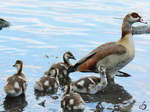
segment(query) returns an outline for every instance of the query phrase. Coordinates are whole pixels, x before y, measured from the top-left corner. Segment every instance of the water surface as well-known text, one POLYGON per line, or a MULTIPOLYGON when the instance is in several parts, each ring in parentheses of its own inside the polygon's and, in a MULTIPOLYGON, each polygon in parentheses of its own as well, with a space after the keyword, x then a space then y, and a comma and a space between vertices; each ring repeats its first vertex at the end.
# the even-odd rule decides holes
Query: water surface
MULTIPOLYGON (((111 41, 115 41, 119 39, 121 34, 121 28, 122 18, 129 12, 135 11, 140 13, 144 19, 149 20, 150 16, 149 11, 150 9, 149 4, 150 4, 149 0, 144 0, 140 1, 134 0, 123 0, 125 1, 117 0, 108 0, 110 1, 102 0, 10 0, 8 1, 4 0, 0 0, 0 17, 10 21, 11 27, 4 29, 0 32, 0 68, 1 66, 0 75, 0 111, 9 110, 9 107, 6 106, 7 102, 5 99, 6 94, 4 92, 3 87, 8 76, 12 75, 16 71, 12 66, 15 62, 15 60, 19 59, 23 60, 24 64, 24 68, 23 70, 26 75, 28 79, 28 88, 26 94, 26 98, 20 100, 23 104, 20 111, 29 112, 57 112, 61 111, 60 105, 61 95, 61 89, 55 94, 51 96, 44 96, 37 99, 34 93, 33 87, 36 80, 37 80, 42 76, 44 71, 48 69, 52 63, 62 60, 62 56, 64 52, 69 50, 74 54, 77 59, 79 59, 87 54, 94 48, 98 46, 103 43, 111 41), (45 108, 38 104, 46 99, 45 108), (58 99, 53 99, 52 96, 59 96, 58 99), (50 58, 45 58, 47 54, 50 58)), ((150 79, 149 74, 150 65, 149 63, 150 59, 149 54, 150 56, 149 48, 150 50, 150 35, 135 35, 134 38, 135 41, 136 55, 133 61, 121 70, 133 75, 129 78, 116 78, 116 82, 124 88, 116 87, 125 93, 117 97, 110 96, 112 97, 107 96, 105 100, 103 98, 100 94, 93 97, 87 97, 86 106, 85 112, 92 112, 96 110, 96 106, 101 103, 105 107, 104 111, 112 111, 111 109, 117 104, 121 106, 122 105, 130 111, 137 112, 143 112, 143 110, 139 109, 139 105, 146 101, 147 107, 145 111, 150 111, 150 88, 149 83, 150 79), (118 102, 117 98, 124 97, 126 98, 121 100, 123 101, 118 102), (121 104, 124 102, 130 106, 125 107, 125 104, 121 104), (123 102, 120 104, 118 103, 123 102)), ((97 75, 89 73, 85 74, 79 72, 71 74, 72 79, 76 80, 80 77, 88 75, 97 75)), ((140 23, 135 25, 141 25, 140 23)), ((72 63, 76 63, 73 60, 72 63)))

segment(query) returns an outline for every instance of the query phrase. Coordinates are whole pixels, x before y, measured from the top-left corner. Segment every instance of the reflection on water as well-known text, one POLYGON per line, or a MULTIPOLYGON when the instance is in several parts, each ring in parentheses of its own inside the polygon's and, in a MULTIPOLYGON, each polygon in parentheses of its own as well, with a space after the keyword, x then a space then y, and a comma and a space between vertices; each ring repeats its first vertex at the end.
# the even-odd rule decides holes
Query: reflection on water
MULTIPOLYGON (((81 94, 81 95, 85 102, 88 103, 98 102, 94 110, 92 111, 97 112, 111 111, 114 112, 118 111, 121 112, 130 112, 134 103, 135 103, 135 100, 133 100, 132 96, 121 86, 117 84, 116 83, 113 87, 109 88, 105 88, 105 90, 96 94, 97 95, 93 95, 81 94)), ((6 97, 4 103, 4 107, 6 111, 15 112, 22 112, 27 105, 27 100, 26 102, 25 97, 26 96, 22 95, 16 98, 11 98, 7 96, 6 97)), ((36 98, 38 101, 39 97, 46 96, 51 96, 51 99, 52 98, 56 100, 58 99, 58 96, 52 96, 55 92, 56 93, 57 90, 51 93, 47 93, 43 92, 35 91, 36 98)), ((45 107, 45 104, 46 100, 41 101, 43 102, 37 103, 40 105, 44 107, 45 107)), ((63 110, 63 112, 67 112, 69 111, 63 110)), ((77 112, 79 112, 78 110, 77 112)))
MULTIPOLYGON (((58 89, 54 89, 53 91, 47 92, 42 92, 35 90, 34 91, 34 95, 35 95, 37 100, 40 98, 38 97, 49 96, 50 96, 56 93, 58 89)), ((52 96, 52 98, 53 98, 53 97, 52 96)), ((57 99, 57 98, 56 97, 56 99, 57 99)))
POLYGON ((22 94, 22 95, 15 98, 13 98, 6 96, 4 102, 4 107, 6 111, 11 112, 23 112, 24 108, 26 107, 28 103, 27 102, 24 94, 22 94))
POLYGON ((130 112, 132 108, 134 103, 135 103, 135 101, 132 97, 132 95, 127 92, 123 87, 117 84, 116 84, 111 87, 109 87, 105 88, 102 92, 100 92, 95 95, 89 95, 83 94, 82 96, 85 102, 87 103, 98 102, 97 106, 96 104, 96 108, 95 112, 112 111, 113 111, 130 112))
POLYGON ((115 88, 106 88, 109 89, 105 91, 105 95, 100 98, 100 101, 97 106, 98 108, 100 104, 101 105, 105 111, 111 111, 109 110, 114 111, 127 112, 131 112, 131 110, 135 102, 136 101, 132 98, 131 94, 130 94, 121 86, 116 84, 114 87, 115 88))
POLYGON ((69 110, 62 109, 62 112, 84 112, 84 110, 73 110, 69 111, 69 110))

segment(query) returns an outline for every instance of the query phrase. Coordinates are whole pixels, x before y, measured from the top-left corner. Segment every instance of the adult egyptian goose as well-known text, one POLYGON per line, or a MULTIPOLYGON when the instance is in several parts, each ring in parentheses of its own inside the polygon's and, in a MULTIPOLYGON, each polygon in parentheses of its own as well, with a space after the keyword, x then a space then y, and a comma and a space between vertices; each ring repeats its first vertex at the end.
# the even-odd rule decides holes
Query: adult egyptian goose
POLYGON ((84 110, 84 101, 80 95, 80 94, 73 92, 70 87, 70 84, 67 84, 65 87, 65 91, 62 97, 61 103, 61 107, 65 110, 69 111, 70 112, 75 112, 73 111, 79 112, 80 110, 84 110))
POLYGON ((54 64, 50 67, 48 71, 45 72, 46 75, 51 75, 49 76, 57 77, 55 76, 56 74, 59 80, 59 82, 65 82, 62 80, 68 79, 68 72, 67 71, 70 66, 72 66, 72 65, 69 60, 70 59, 75 59, 75 58, 71 52, 67 51, 68 52, 65 52, 63 56, 63 61, 65 62, 59 62, 54 64))
POLYGON ((6 94, 11 97, 15 97, 20 95, 24 93, 25 93, 27 86, 27 81, 25 76, 22 72, 23 66, 23 62, 21 60, 17 60, 15 64, 14 63, 13 67, 16 67, 17 71, 17 73, 9 77, 8 78, 5 86, 4 87, 6 94))
POLYGON ((101 66, 98 67, 98 72, 99 72, 101 76, 100 77, 92 76, 88 76, 80 79, 76 81, 71 83, 71 87, 70 87, 73 91, 81 93, 94 94, 95 94, 100 91, 104 89, 107 85, 107 81, 105 68, 101 66))
POLYGON ((114 84, 114 77, 117 72, 126 65, 133 59, 135 55, 135 51, 134 44, 132 36, 132 24, 138 22, 144 23, 143 20, 139 14, 135 12, 133 12, 126 15, 123 20, 122 27, 122 32, 121 39, 116 42, 110 42, 99 46, 89 53, 89 55, 84 57, 76 63, 80 63, 80 61, 84 60, 90 55, 94 53, 96 54, 90 58, 82 64, 77 67, 72 67, 67 71, 70 72, 76 71, 85 72, 93 72, 97 73, 97 67, 102 65, 106 67, 106 72, 108 83, 109 85, 114 84))
POLYGON ((5 27, 9 27, 10 23, 9 22, 5 20, 0 18, 0 30, 5 27))
POLYGON ((34 86, 34 89, 41 92, 51 92, 57 90, 59 86, 59 82, 57 77, 53 77, 45 74, 46 75, 42 76, 38 81, 37 80, 34 86))

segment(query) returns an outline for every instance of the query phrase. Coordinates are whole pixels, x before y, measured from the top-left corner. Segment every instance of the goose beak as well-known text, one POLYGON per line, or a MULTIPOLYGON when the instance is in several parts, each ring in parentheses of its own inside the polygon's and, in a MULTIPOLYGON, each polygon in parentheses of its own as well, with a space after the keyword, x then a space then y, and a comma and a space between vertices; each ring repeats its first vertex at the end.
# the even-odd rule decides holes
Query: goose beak
POLYGON ((147 22, 142 19, 140 19, 139 21, 140 23, 149 24, 147 22))
POLYGON ((15 65, 11 65, 14 67, 16 67, 16 64, 13 64, 15 65))

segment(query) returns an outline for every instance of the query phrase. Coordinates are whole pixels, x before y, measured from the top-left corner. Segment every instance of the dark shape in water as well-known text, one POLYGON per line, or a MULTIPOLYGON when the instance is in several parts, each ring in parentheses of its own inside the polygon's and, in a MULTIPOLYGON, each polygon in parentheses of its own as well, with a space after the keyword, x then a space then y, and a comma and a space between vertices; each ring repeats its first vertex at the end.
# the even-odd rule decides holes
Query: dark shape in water
MULTIPOLYGON (((54 89, 53 91, 47 92, 43 91, 43 92, 36 90, 34 90, 34 95, 35 95, 37 100, 40 98, 38 97, 49 96, 50 96, 56 93, 58 89, 54 89)), ((53 98, 53 97, 52 96, 52 98, 53 98)))
POLYGON ((45 107, 45 104, 46 100, 43 101, 38 104, 42 106, 45 107))
POLYGON ((5 20, 0 18, 0 30, 2 30, 2 28, 7 27, 11 26, 10 25, 10 23, 9 22, 5 20))
POLYGON ((105 112, 110 111, 114 112, 112 111, 125 112, 130 112, 135 102, 135 101, 129 93, 121 86, 117 84, 114 84, 116 85, 106 87, 103 91, 96 93, 98 94, 93 95, 89 95, 81 94, 82 97, 86 103, 95 102, 99 102, 96 107, 96 108, 95 112, 103 112, 104 109, 107 111, 105 112), (111 103, 111 107, 108 107, 108 103, 110 105, 111 103))
POLYGON ((26 107, 28 103, 27 102, 24 94, 21 95, 17 97, 12 97, 6 96, 4 102, 4 109, 9 112, 23 112, 24 108, 26 107))
POLYGON ((84 112, 84 110, 69 110, 71 111, 64 109, 62 109, 62 112, 84 112))

